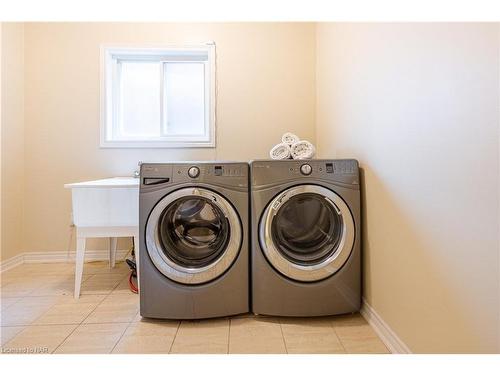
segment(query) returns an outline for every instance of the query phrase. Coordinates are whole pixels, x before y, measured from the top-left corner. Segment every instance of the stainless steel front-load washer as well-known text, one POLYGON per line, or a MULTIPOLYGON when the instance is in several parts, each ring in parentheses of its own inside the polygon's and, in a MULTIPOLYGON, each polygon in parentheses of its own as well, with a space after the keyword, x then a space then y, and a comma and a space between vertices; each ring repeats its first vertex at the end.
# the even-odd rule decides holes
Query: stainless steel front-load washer
POLYGON ((356 160, 306 160, 272 161, 251 161, 251 186, 252 247, 251 251, 252 309, 255 314, 285 316, 318 316, 339 314, 359 311, 361 302, 360 225, 360 197, 358 164, 356 160))
POLYGON ((248 163, 219 163, 185 162, 164 164, 142 164, 139 202, 140 214, 139 279, 141 316, 151 318, 178 319, 196 319, 234 315, 249 312, 248 237, 248 163))

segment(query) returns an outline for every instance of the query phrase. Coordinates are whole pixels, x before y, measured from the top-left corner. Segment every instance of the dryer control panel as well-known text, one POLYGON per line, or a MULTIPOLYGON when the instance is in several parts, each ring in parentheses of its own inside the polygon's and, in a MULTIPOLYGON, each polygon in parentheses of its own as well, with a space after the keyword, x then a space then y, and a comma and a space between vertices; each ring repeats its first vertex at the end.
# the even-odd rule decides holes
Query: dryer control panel
MULTIPOLYGON (((284 161, 287 163, 292 163, 287 170, 292 174, 297 174, 299 173, 306 176, 312 175, 313 173, 317 176, 326 176, 334 174, 339 175, 353 175, 358 174, 358 164, 356 160, 302 160, 284 161)), ((274 163, 272 169, 277 167, 274 163)))
POLYGON ((282 160, 278 161, 272 160, 259 160, 251 162, 252 174, 252 185, 265 185, 273 182, 284 182, 297 179, 298 183, 303 179, 318 179, 335 181, 343 184, 359 186, 359 165, 356 159, 339 159, 335 160, 315 159, 310 160, 282 160))

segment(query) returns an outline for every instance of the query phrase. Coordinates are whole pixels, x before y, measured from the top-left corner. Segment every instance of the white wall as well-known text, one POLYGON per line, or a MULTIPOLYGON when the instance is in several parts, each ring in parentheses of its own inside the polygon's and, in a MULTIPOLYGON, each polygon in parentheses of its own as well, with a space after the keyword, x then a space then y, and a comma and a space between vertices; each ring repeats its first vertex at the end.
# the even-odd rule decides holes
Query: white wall
POLYGON ((7 259, 21 252, 23 248, 24 233, 23 229, 24 223, 23 218, 25 197, 24 192, 24 174, 25 170, 24 157, 24 46, 23 42, 24 34, 24 25, 19 23, 2 23, 1 42, 1 108, 1 196, 2 200, 1 209, 1 250, 0 259, 7 259))
POLYGON ((2 214, 1 216, 2 208, 2 175, 1 171, 2 161, 2 146, 1 148, 2 142, 2 89, 1 91, 2 83, 2 24, 0 21, 0 262, 2 258, 2 214))
POLYGON ((33 23, 25 25, 26 81, 26 170, 27 182, 24 194, 26 198, 26 235, 24 244, 26 251, 65 250, 68 243, 68 226, 70 214, 70 192, 63 189, 64 183, 122 175, 131 175, 138 161, 205 160, 243 160, 266 157, 271 146, 278 141, 284 131, 289 130, 309 139, 315 139, 315 25, 304 23, 283 23, 191 24, 181 23, 159 24, 93 23, 33 23), (99 149, 99 47, 101 43, 183 45, 203 42, 214 40, 217 46, 218 99, 217 106, 217 149, 99 149))
POLYGON ((498 221, 499 177, 499 36, 497 24, 318 24, 317 31, 317 138, 321 157, 357 157, 364 171, 363 199, 364 237, 364 294, 367 301, 414 352, 494 352, 498 350, 499 264, 498 221))

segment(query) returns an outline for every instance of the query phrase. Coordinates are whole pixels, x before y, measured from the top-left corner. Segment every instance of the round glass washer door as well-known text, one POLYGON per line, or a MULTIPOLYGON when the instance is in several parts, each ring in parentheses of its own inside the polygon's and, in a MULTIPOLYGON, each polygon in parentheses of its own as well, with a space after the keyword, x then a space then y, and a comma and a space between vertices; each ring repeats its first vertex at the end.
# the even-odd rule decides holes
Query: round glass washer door
POLYGON ((264 212, 260 224, 259 232, 261 247, 267 259, 275 269, 285 276, 294 280, 305 282, 312 282, 324 279, 336 273, 346 263, 353 249, 355 234, 354 220, 348 207, 341 197, 332 191, 323 187, 315 185, 300 185, 288 189, 278 195, 269 203, 264 212))
POLYGON ((241 224, 237 212, 225 198, 215 192, 202 188, 185 188, 173 192, 165 196, 153 209, 146 224, 146 242, 148 254, 158 270, 171 280, 185 284, 201 284, 215 279, 223 274, 232 264, 238 255, 241 244, 242 234, 241 224))

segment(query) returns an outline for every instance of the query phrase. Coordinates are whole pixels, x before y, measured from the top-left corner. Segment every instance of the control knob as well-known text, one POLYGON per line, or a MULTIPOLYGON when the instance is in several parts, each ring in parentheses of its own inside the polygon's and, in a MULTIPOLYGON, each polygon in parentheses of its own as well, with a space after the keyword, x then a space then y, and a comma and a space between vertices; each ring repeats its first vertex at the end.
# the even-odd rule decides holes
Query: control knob
POLYGON ((193 166, 188 169, 188 173, 189 177, 194 178, 198 177, 200 173, 200 169, 198 167, 194 166, 193 166))
POLYGON ((302 164, 300 168, 300 172, 304 175, 310 175, 312 172, 312 167, 308 164, 302 164))

